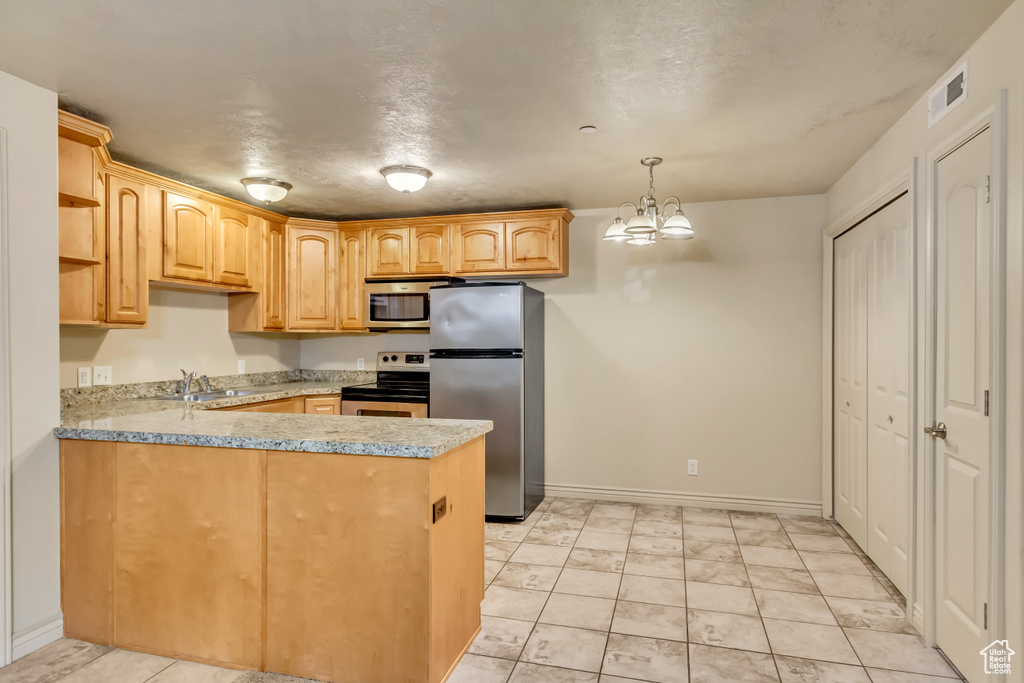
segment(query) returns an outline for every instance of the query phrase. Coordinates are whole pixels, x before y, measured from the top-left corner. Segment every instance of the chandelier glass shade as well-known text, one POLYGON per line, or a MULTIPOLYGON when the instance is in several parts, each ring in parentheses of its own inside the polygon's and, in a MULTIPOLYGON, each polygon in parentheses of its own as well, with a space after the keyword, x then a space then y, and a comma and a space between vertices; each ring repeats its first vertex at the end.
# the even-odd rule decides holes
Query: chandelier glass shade
POLYGON ((625 206, 631 206, 636 212, 626 223, 618 214, 602 239, 639 246, 652 246, 658 238, 669 240, 682 240, 694 238, 695 232, 689 220, 683 213, 680 200, 674 196, 670 197, 659 207, 654 195, 653 167, 663 162, 660 157, 647 157, 640 162, 649 168, 649 193, 640 198, 639 204, 625 202, 619 206, 619 214, 625 206))

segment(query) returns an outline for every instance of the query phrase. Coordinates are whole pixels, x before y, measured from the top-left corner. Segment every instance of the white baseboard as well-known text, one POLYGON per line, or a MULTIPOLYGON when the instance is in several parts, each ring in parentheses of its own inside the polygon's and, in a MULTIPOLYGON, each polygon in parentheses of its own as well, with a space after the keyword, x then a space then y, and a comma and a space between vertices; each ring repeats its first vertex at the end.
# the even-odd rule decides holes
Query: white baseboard
POLYGON ((654 504, 661 504, 732 510, 822 516, 822 502, 738 496, 717 495, 682 492, 545 483, 546 496, 654 504))
POLYGON ((62 615, 58 614, 51 620, 36 626, 28 628, 14 634, 12 652, 12 660, 16 660, 37 650, 46 645, 63 637, 63 622, 62 615))

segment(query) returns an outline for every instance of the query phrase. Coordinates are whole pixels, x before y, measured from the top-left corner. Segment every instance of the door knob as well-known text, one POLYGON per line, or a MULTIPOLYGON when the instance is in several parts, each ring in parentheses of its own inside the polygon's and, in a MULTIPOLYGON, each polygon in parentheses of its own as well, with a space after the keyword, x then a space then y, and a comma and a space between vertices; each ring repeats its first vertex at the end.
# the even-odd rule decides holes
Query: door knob
POLYGON ((933 426, 924 428, 925 433, 938 438, 945 439, 947 434, 947 427, 942 421, 933 426))

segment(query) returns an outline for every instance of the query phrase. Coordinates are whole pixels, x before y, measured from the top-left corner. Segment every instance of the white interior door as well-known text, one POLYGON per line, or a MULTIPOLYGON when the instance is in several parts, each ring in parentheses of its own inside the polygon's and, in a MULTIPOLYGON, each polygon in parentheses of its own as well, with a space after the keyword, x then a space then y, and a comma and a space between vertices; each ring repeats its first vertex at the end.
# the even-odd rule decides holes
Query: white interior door
POLYGON ((909 583, 910 528, 909 509, 911 496, 909 438, 909 361, 910 355, 909 282, 909 198, 905 194, 878 212, 869 230, 862 237, 867 249, 868 320, 867 385, 867 545, 862 549, 906 596, 909 583))
POLYGON ((934 416, 948 428, 944 438, 934 437, 936 540, 935 550, 936 642, 970 680, 983 680, 981 650, 989 641, 986 618, 989 584, 989 543, 990 449, 986 397, 990 382, 990 287, 993 215, 987 187, 992 165, 991 131, 986 129, 938 161, 935 166, 934 189, 936 262, 934 274, 935 328, 932 332, 935 352, 934 416))
POLYGON ((867 527, 867 324, 867 263, 863 235, 875 225, 876 217, 872 216, 834 241, 834 333, 833 388, 834 516, 860 546, 866 547, 867 527))

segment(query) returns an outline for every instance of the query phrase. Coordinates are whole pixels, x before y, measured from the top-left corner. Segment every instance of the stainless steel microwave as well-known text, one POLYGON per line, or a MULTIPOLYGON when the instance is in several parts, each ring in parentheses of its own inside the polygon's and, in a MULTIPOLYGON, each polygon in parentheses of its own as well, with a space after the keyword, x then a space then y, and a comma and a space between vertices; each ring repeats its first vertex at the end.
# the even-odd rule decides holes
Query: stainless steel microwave
POLYGON ((364 289, 366 300, 366 327, 370 329, 429 329, 430 319, 430 304, 429 291, 432 286, 446 284, 458 279, 435 277, 422 279, 405 279, 367 280, 364 289))

